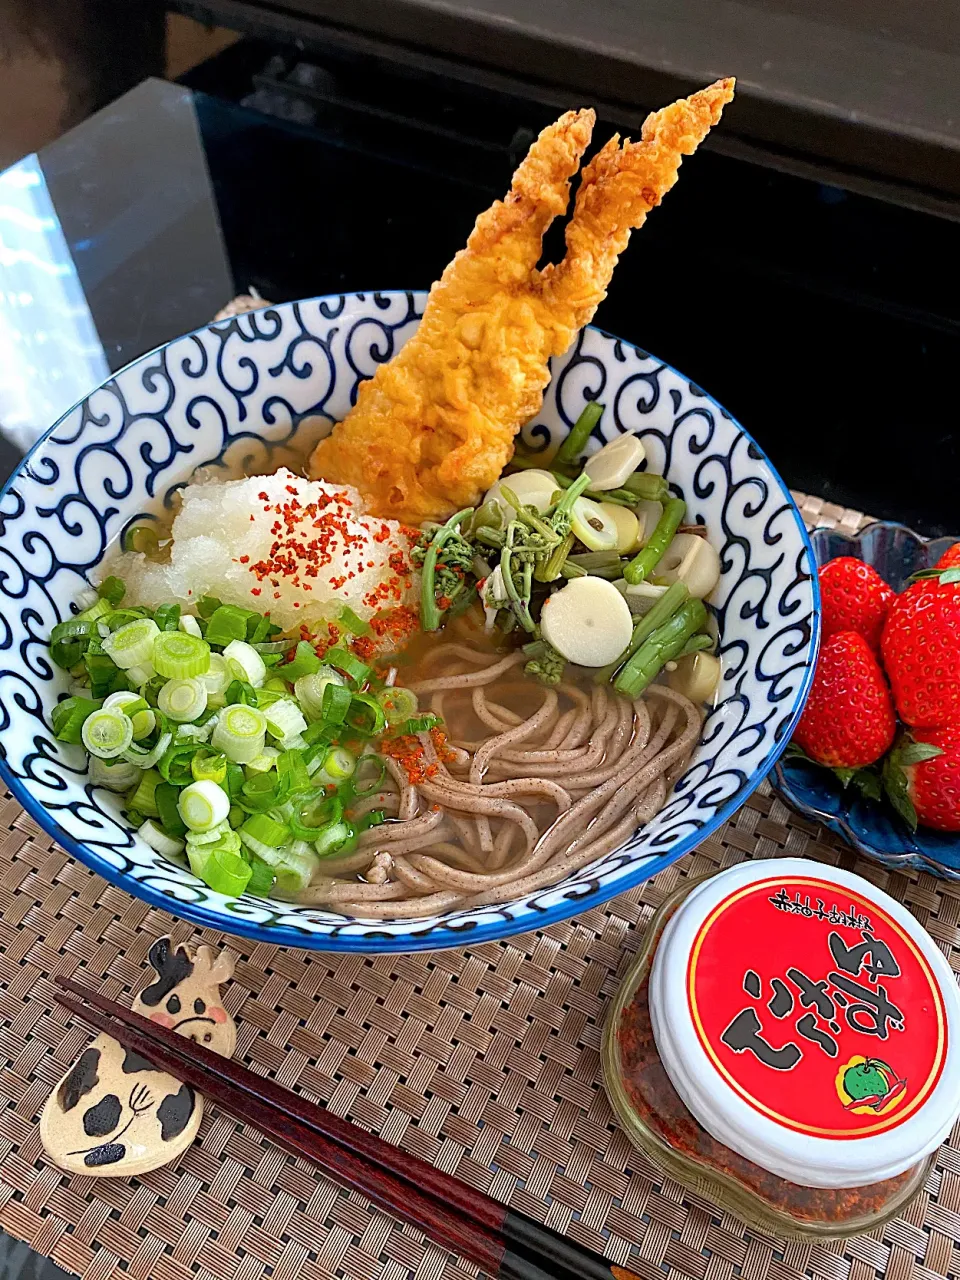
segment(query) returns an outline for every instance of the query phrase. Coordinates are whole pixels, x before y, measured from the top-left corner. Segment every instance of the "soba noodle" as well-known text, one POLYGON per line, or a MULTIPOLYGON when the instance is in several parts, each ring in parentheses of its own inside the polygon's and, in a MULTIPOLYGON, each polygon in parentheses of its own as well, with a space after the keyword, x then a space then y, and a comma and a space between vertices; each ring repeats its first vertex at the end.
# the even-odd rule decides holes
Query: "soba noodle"
POLYGON ((345 915, 383 919, 415 918, 466 907, 498 904, 557 882, 617 848, 658 812, 701 735, 701 710, 668 686, 654 684, 632 704, 602 686, 581 687, 567 681, 551 690, 522 677, 517 669, 524 659, 520 651, 504 656, 449 638, 428 653, 420 666, 429 674, 409 686, 424 706, 442 716, 449 739, 439 752, 430 732, 418 735, 427 777, 412 783, 402 766, 388 757, 382 789, 356 806, 355 815, 381 808, 388 821, 364 832, 354 853, 324 860, 322 875, 297 896, 300 903, 328 907, 345 915))

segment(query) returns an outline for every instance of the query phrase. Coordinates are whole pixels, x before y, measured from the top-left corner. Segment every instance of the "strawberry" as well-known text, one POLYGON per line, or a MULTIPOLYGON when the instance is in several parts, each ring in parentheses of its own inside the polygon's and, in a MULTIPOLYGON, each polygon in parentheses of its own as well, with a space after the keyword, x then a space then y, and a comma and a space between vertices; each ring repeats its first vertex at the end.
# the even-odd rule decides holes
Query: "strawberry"
POLYGON ((883 626, 894 592, 871 566, 854 557, 844 556, 830 561, 818 571, 821 597, 822 636, 825 640, 842 631, 856 631, 866 639, 874 649, 878 649, 883 626))
POLYGON ((960 722, 945 728, 914 730, 911 740, 903 740, 884 762, 883 777, 884 788, 891 802, 912 830, 919 824, 942 831, 960 831, 960 722))
POLYGON ((956 567, 960 567, 960 542, 956 542, 946 550, 937 562, 936 568, 941 570, 956 567))
POLYGON ((960 582, 960 567, 951 567, 934 576, 922 576, 892 602, 882 635, 881 646, 883 660, 901 718, 910 726, 941 727, 960 720, 960 582))
POLYGON ((894 710, 885 677, 874 653, 864 637, 853 631, 845 631, 831 637, 822 645, 811 691, 794 736, 794 741, 813 761, 841 771, 843 782, 849 781, 849 772, 874 763, 890 748, 895 734, 894 710))

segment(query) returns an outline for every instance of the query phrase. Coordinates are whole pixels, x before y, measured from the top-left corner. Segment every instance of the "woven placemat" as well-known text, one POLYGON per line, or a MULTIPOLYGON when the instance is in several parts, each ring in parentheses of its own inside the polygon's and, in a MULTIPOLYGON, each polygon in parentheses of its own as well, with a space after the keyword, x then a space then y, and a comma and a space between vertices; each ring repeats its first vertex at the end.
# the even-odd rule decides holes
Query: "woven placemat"
MULTIPOLYGON (((926 1187, 904 1217, 867 1236, 836 1243, 785 1243, 758 1233, 665 1177, 628 1143, 614 1121, 600 1082, 599 1046, 605 1006, 637 948, 643 921, 680 881, 751 857, 806 856, 855 869, 907 905, 960 969, 960 889, 924 876, 902 876, 857 859, 845 845, 796 817, 764 787, 692 855, 631 893, 543 932, 470 949, 396 957, 333 956, 229 940, 240 958, 225 1001, 239 1021, 238 1057, 408 1150, 654 1280, 799 1280, 803 1276, 833 1280, 930 1280, 960 1275, 960 1125, 942 1150, 926 1187)), ((103 882, 54 846, 9 796, 0 803, 0 1015, 3 1021, 0 1132, 0 1226, 87 1280, 126 1275, 144 1280, 311 1280, 342 1275, 354 1280, 465 1280, 474 1271, 325 1180, 307 1163, 284 1155, 254 1130, 209 1107, 197 1141, 176 1163, 138 1179, 90 1179, 62 1174, 44 1158, 35 1117, 52 1086, 89 1039, 53 1001, 52 974, 73 974, 128 1004, 153 939, 172 928, 178 941, 197 932, 103 882)), ((863 517, 798 495, 809 522, 856 529, 863 517)))

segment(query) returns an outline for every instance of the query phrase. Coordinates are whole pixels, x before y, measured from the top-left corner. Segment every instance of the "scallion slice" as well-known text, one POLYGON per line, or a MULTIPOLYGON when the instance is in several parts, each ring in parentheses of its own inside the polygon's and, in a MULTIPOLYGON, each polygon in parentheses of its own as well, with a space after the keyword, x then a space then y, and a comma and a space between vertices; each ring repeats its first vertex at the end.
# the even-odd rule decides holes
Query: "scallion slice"
POLYGON ((172 733, 168 731, 162 734, 152 748, 146 750, 135 745, 131 745, 123 754, 125 759, 143 769, 149 769, 160 760, 172 742, 172 733))
POLYGON ((185 833, 186 827, 179 812, 178 803, 179 789, 167 781, 157 785, 154 797, 160 823, 167 832, 178 837, 185 833))
MULTIPOLYGON (((207 690, 198 679, 190 678, 169 679, 158 694, 158 707, 160 711, 177 723, 193 721, 199 718, 207 707, 207 690)), ((175 633, 163 633, 169 635, 175 633)))
POLYGON ((148 819, 139 827, 138 834, 149 846, 162 855, 168 857, 175 857, 184 851, 185 845, 183 840, 173 837, 163 830, 152 819, 148 819))
POLYGON ((240 829, 241 839, 245 833, 261 844, 267 845, 274 849, 279 848, 290 840, 291 834, 289 827, 284 824, 278 822, 265 813, 257 813, 248 817, 240 829))
POLYGON ((208 670, 210 665, 210 648, 206 640, 177 630, 161 631, 154 640, 152 661, 157 673, 168 678, 186 678, 200 676, 208 670))
POLYGON ((54 734, 57 739, 64 742, 80 744, 83 725, 87 718, 100 708, 100 701, 74 695, 58 703, 52 710, 51 717, 54 734))
POLYGON ((321 670, 321 662, 313 647, 307 641, 301 641, 297 644, 294 659, 278 668, 278 674, 291 683, 295 683, 303 677, 311 675, 321 670))
POLYGON ((219 653, 210 653, 208 669, 197 677, 206 688, 209 694, 221 694, 227 689, 233 678, 225 658, 219 653))
POLYGON ((200 614, 208 618, 206 637, 209 643, 227 647, 233 640, 245 641, 247 634, 247 617, 254 616, 250 612, 231 605, 220 605, 209 615, 204 615, 204 603, 202 599, 198 607, 200 614))
POLYGON ((161 633, 152 618, 138 618, 124 624, 103 639, 103 651, 123 670, 152 663, 155 642, 161 633))
POLYGON ((178 629, 184 633, 196 637, 201 638, 203 634, 198 620, 195 616, 187 614, 180 614, 178 621, 178 629))
POLYGON ((307 728, 307 723, 297 703, 291 699, 282 699, 273 703, 263 711, 268 732, 284 746, 289 743, 307 728))
POLYGON ((248 763, 262 754, 265 742, 266 720, 263 713, 257 709, 243 704, 234 704, 224 708, 221 712, 211 740, 214 747, 225 754, 228 759, 241 764, 248 763))
POLYGON ((127 797, 127 808, 135 810, 149 817, 159 817, 159 811, 156 795, 157 790, 163 783, 163 779, 160 773, 154 769, 149 769, 142 772, 137 785, 127 797))
POLYGON ((374 696, 370 694, 359 693, 353 695, 346 719, 350 727, 360 735, 367 737, 378 736, 386 727, 386 718, 384 710, 374 696))
POLYGON ((175 603, 161 604, 154 612, 154 619, 161 631, 177 631, 179 627, 179 622, 181 611, 180 605, 175 603))
POLYGON ((322 721, 332 725, 342 724, 347 716, 353 696, 351 692, 347 687, 328 684, 323 693, 321 716, 322 721))
POLYGON ((329 685, 344 686, 346 682, 343 676, 332 667, 318 664, 313 672, 299 676, 294 683, 294 693, 305 715, 312 720, 322 716, 324 692, 329 685))
POLYGON ((178 807, 181 817, 186 825, 191 831, 206 832, 228 818, 230 806, 229 798, 222 788, 212 781, 205 780, 190 784, 181 791, 178 801, 178 807))
POLYGON ((252 875, 251 868, 240 853, 240 841, 236 832, 229 830, 218 840, 209 844, 197 845, 188 841, 187 853, 192 871, 211 888, 227 896, 237 896, 245 891, 252 875))
POLYGON ((148 736, 156 728, 156 716, 145 700, 137 692, 126 690, 110 694, 104 701, 104 709, 115 708, 120 709, 131 721, 133 729, 133 741, 139 741, 148 736))
POLYGON ((352 777, 356 770, 357 760, 353 753, 343 746, 335 746, 329 751, 324 759, 323 770, 333 781, 340 782, 352 777))
POLYGON ((89 773, 91 783, 96 786, 101 786, 116 792, 125 793, 138 782, 140 771, 133 765, 121 759, 108 761, 95 756, 90 756, 89 773))
POLYGON ((118 708, 102 708, 89 715, 83 722, 81 733, 81 742, 90 754, 103 759, 111 759, 117 757, 130 746, 133 740, 133 726, 131 720, 118 708))
POLYGON ((391 687, 380 691, 376 696, 378 701, 384 712, 388 726, 393 726, 401 724, 417 713, 419 704, 416 695, 410 690, 404 687, 391 687))
POLYGON ((210 748, 201 747, 190 761, 190 765, 193 778, 198 781, 208 780, 218 784, 223 784, 227 777, 227 760, 225 755, 210 748))
POLYGON ((253 646, 242 640, 233 640, 225 647, 223 654, 230 670, 237 679, 249 683, 255 688, 262 686, 266 678, 267 668, 261 656, 253 646))
POLYGON ((348 822, 340 821, 329 825, 320 832, 314 842, 314 849, 321 858, 342 851, 346 851, 346 847, 350 841, 356 838, 354 829, 348 822))
POLYGON ((344 673, 359 688, 368 680, 372 669, 343 648, 335 648, 327 651, 326 658, 328 663, 344 673))

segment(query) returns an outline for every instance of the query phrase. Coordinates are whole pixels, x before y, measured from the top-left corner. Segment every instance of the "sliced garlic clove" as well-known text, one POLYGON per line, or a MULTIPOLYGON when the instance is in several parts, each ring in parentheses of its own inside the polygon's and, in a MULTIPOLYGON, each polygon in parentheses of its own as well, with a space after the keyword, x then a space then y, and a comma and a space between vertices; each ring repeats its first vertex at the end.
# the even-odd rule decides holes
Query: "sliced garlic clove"
POLYGON ((589 457, 584 467, 591 480, 590 488, 594 491, 602 491, 620 488, 629 477, 638 469, 645 457, 645 448, 636 435, 628 434, 621 436, 605 445, 589 457))
POLYGON ((581 497, 574 502, 571 513, 571 529, 577 539, 590 550, 595 551, 613 550, 617 544, 617 527, 611 518, 606 514, 598 503, 581 497))
POLYGON ((612 583, 600 578, 589 576, 573 579, 562 589, 551 594, 543 605, 540 621, 542 637, 567 660, 584 667, 602 667, 618 658, 628 646, 634 629, 632 616, 624 598, 612 583))
POLYGON ((598 504, 601 511, 610 518, 616 527, 617 533, 616 549, 619 555, 629 554, 638 548, 638 539, 640 531, 640 525, 637 517, 630 508, 612 503, 603 502, 598 504))
POLYGON ((554 493, 558 492, 560 487, 555 479, 547 470, 531 469, 512 474, 497 481, 486 494, 484 502, 495 501, 500 508, 505 519, 509 521, 514 515, 514 509, 503 494, 503 487, 507 487, 523 506, 534 506, 540 514, 544 513, 551 504, 554 493))
POLYGON ((714 655, 704 652, 698 652, 678 659, 667 676, 668 685, 697 704, 712 702, 718 686, 721 674, 721 664, 714 655))
POLYGON ((686 584, 692 597, 703 599, 715 588, 720 576, 720 563, 717 551, 706 539, 692 533, 677 533, 654 571, 656 577, 668 585, 680 579, 686 584))

